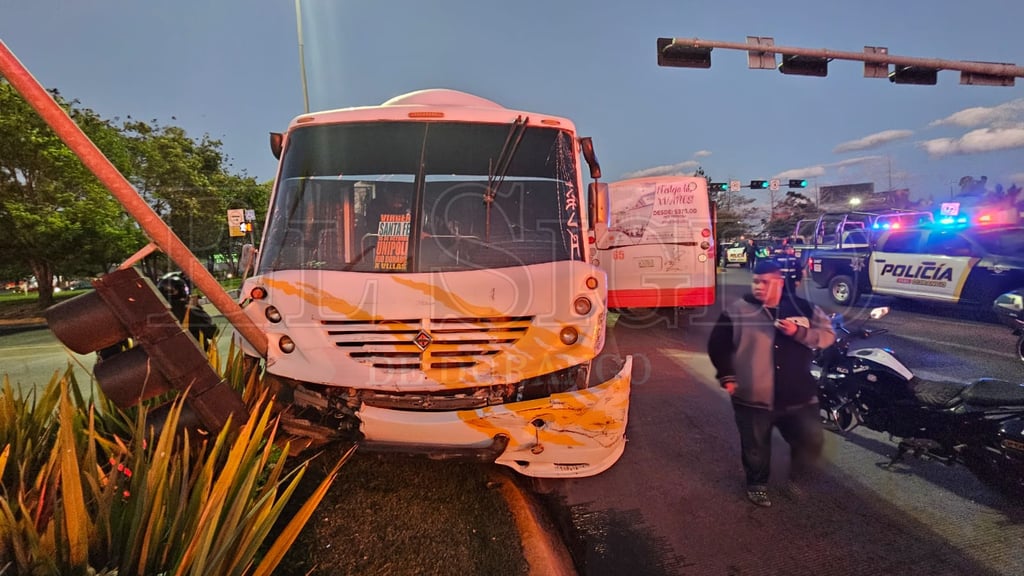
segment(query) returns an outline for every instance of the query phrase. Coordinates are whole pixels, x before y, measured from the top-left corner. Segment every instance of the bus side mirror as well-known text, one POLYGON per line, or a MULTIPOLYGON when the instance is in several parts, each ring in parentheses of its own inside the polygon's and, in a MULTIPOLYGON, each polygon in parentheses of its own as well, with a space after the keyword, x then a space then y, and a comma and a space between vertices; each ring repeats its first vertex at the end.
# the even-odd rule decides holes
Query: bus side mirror
POLYGON ((610 202, 608 185, 604 183, 593 182, 589 184, 588 191, 590 224, 592 228, 596 228, 599 224, 607 227, 609 223, 608 219, 609 215, 608 207, 610 202))
POLYGON ((276 133, 270 132, 270 145, 271 151, 274 157, 279 160, 280 158, 283 147, 283 133, 276 133))
POLYGON ((257 250, 254 245, 250 243, 247 243, 242 246, 241 250, 240 263, 241 273, 243 277, 247 277, 256 260, 257 250))
POLYGON ((579 139, 584 158, 587 163, 590 170, 590 178, 596 180, 601 177, 601 169, 594 150, 593 142, 591 137, 583 137, 579 139))

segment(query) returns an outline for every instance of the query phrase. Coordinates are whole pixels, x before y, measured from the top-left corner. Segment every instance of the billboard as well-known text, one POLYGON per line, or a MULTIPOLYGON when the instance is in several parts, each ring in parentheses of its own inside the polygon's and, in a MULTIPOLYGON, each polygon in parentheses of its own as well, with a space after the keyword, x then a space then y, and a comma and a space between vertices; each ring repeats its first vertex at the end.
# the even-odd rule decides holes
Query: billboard
POLYGON ((826 207, 845 208, 850 207, 850 198, 858 198, 864 201, 874 194, 874 182, 862 183, 827 186, 819 186, 819 205, 826 207))

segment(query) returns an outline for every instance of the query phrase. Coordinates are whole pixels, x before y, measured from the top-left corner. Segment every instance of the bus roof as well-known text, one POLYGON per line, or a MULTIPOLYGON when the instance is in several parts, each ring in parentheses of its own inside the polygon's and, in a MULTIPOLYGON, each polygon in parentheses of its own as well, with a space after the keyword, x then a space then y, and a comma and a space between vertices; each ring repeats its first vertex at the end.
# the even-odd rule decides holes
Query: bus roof
POLYGON ((559 128, 576 133, 574 123, 565 118, 549 115, 508 109, 490 100, 464 92, 448 89, 427 89, 412 92, 394 97, 377 106, 354 107, 307 113, 294 118, 289 126, 289 130, 308 125, 379 121, 457 121, 508 124, 514 122, 520 116, 527 118, 529 126, 559 128))

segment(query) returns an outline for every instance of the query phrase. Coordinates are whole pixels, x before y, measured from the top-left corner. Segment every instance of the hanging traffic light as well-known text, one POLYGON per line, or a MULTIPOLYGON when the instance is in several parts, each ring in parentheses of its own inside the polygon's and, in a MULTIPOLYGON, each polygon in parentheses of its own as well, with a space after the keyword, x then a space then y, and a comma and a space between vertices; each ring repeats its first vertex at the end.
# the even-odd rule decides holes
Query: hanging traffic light
POLYGON ((803 179, 790 179, 788 183, 788 188, 807 188, 807 180, 803 179))
POLYGON ((716 192, 725 192, 729 190, 729 183, 720 183, 713 182, 709 185, 711 191, 716 192))
POLYGON ((752 189, 767 189, 769 186, 769 182, 765 180, 752 180, 749 187, 752 189))
POLYGON ((792 55, 784 55, 778 69, 782 74, 813 76, 823 77, 827 76, 829 58, 792 55))
POLYGON ((686 46, 674 44, 674 38, 657 38, 658 57, 657 55, 657 66, 669 67, 711 68, 711 48, 686 46))
POLYGON ((889 79, 891 83, 902 84, 933 85, 937 84, 937 75, 938 69, 921 67, 922 66, 901 66, 897 65, 892 72, 889 73, 889 79))
POLYGON ((247 420, 247 409, 240 395, 215 372, 198 344, 172 314, 168 304, 152 283, 133 267, 108 274, 93 283, 95 290, 47 308, 45 316, 50 329, 63 344, 78 354, 86 354, 113 347, 129 338, 134 340, 135 346, 102 359, 94 366, 94 376, 105 395, 120 407, 125 408, 170 391, 188 391, 187 406, 209 431, 219 431, 231 416, 235 425, 247 420))

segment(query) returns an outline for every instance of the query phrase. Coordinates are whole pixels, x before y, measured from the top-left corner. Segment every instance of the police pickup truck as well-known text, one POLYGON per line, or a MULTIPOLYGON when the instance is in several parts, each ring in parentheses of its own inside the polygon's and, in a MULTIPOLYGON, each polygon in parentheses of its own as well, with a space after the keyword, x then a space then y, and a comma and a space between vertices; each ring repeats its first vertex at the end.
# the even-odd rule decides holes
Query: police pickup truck
POLYGON ((817 286, 828 289, 833 302, 842 305, 853 305, 861 294, 873 293, 915 299, 953 303, 966 303, 990 308, 996 297, 1005 292, 1024 287, 1024 227, 995 227, 953 228, 934 225, 922 227, 894 229, 882 232, 869 247, 832 250, 814 250, 807 257, 807 273, 817 286))

